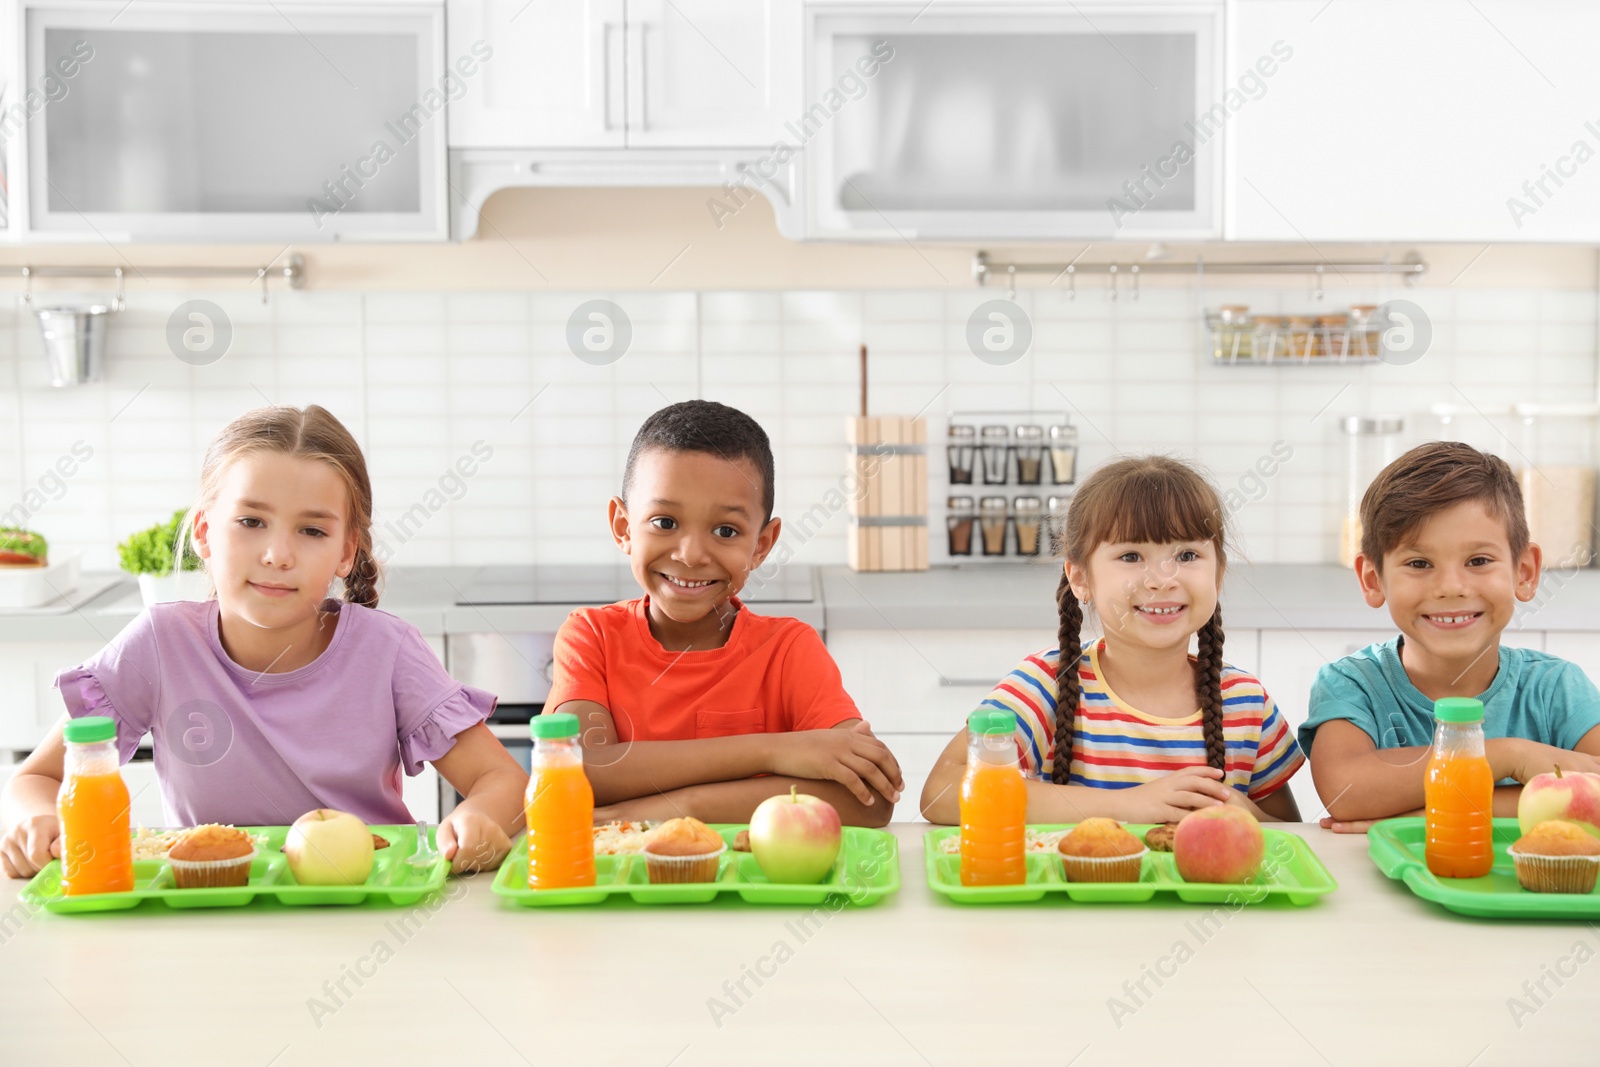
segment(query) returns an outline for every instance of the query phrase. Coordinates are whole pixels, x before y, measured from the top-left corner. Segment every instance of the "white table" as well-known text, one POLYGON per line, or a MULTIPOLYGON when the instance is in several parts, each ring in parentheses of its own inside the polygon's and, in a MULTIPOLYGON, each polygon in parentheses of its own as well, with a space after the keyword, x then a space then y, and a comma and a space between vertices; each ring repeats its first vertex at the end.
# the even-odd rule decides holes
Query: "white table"
POLYGON ((158 908, 87 918, 28 913, 15 899, 22 882, 0 882, 0 1064, 105 1064, 621 1064, 633 1067, 703 1064, 1130 1064, 1571 1064, 1600 1062, 1600 930, 1581 923, 1498 923, 1459 918, 1417 899, 1367 861, 1365 839, 1291 826, 1311 840, 1341 888, 1312 907, 1249 907, 1212 922, 1209 938, 1194 924, 1210 909, 1194 905, 1027 905, 976 908, 948 904, 925 888, 920 824, 900 824, 902 890, 877 907, 820 913, 805 936, 799 908, 605 905, 597 908, 534 910, 501 905, 486 875, 453 883, 434 910, 255 908, 183 912, 158 908), (1535 1003, 1523 985, 1542 981, 1550 995, 1535 1003), (1511 997, 1533 1010, 1515 1018, 1511 997))

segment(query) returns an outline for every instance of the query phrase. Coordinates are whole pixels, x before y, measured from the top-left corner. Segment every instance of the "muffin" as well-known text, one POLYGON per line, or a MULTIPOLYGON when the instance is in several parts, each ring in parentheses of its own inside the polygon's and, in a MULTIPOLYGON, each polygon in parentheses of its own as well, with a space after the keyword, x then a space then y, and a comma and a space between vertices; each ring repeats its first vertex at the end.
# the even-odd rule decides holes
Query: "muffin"
POLYGON ((1533 892, 1587 894, 1594 891, 1600 870, 1600 840, 1592 836, 1576 823, 1562 820, 1550 820, 1537 825, 1508 848, 1508 855, 1513 859, 1518 880, 1523 889, 1533 892))
POLYGON ((646 860, 649 881, 654 884, 687 883, 716 881, 720 858, 727 846, 719 834, 697 819, 687 817, 668 820, 650 832, 641 851, 646 860))
POLYGON ((1172 852, 1177 823, 1166 823, 1155 826, 1144 834, 1144 841, 1150 850, 1160 852, 1172 852))
POLYGON ((175 887, 180 889, 199 888, 236 887, 247 885, 256 849, 249 835, 237 828, 212 824, 196 827, 184 833, 167 853, 167 861, 172 870, 175 887))
POLYGON ((1061 839, 1057 847, 1062 856, 1067 880, 1077 882, 1135 882, 1140 879, 1143 859, 1148 850, 1138 838, 1124 829, 1120 823, 1111 818, 1089 818, 1078 824, 1061 839))

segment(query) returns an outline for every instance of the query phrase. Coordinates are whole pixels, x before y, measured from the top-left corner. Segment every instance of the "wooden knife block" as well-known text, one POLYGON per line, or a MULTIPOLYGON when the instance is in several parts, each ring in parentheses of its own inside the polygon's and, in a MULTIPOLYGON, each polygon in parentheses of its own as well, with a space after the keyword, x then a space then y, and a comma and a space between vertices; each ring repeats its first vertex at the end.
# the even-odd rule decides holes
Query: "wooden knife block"
POLYGON ((855 475, 856 491, 849 498, 848 565, 855 571, 922 571, 928 569, 927 441, 925 420, 919 417, 875 416, 847 420, 847 469, 855 475))

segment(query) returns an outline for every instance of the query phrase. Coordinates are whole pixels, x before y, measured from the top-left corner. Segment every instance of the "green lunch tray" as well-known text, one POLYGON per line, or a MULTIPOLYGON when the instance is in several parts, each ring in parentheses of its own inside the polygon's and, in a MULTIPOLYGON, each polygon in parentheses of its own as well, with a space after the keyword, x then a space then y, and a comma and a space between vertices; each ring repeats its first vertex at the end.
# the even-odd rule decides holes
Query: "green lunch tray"
MULTIPOLYGON (((943 852, 943 841, 960 834, 959 826, 928 831, 924 840, 929 887, 956 902, 972 904, 1034 902, 1054 893, 1080 903, 1133 903, 1149 901, 1159 894, 1172 894, 1184 902, 1210 904, 1254 904, 1278 897, 1296 905, 1308 905, 1338 888, 1335 880, 1307 843, 1297 835, 1264 827, 1265 857, 1260 876, 1248 883, 1189 883, 1178 876, 1172 854, 1151 850, 1144 855, 1139 881, 1096 883, 1067 881, 1061 855, 1053 850, 1026 854, 1026 882, 1009 886, 964 886, 960 880, 960 854, 943 852)), ((1029 825, 1030 830, 1048 832, 1067 830, 1075 824, 1029 825)), ((1142 839, 1150 824, 1128 824, 1125 829, 1142 839)))
POLYGON ((844 826, 839 856, 827 879, 817 884, 773 883, 765 877, 751 852, 735 852, 730 845, 744 824, 718 824, 712 826, 730 846, 720 857, 716 881, 700 883, 650 884, 643 855, 596 855, 596 885, 561 889, 530 889, 527 884, 527 841, 522 837, 499 869, 492 891, 522 906, 597 904, 612 896, 627 895, 640 904, 706 903, 734 893, 747 903, 814 906, 837 896, 857 906, 874 904, 899 890, 899 863, 897 839, 886 831, 844 826))
POLYGON ((207 908, 243 906, 259 898, 275 899, 284 905, 353 905, 371 902, 402 906, 413 904, 444 886, 451 862, 441 857, 429 868, 415 868, 404 861, 417 850, 418 837, 415 826, 369 826, 369 830, 390 841, 390 847, 376 851, 373 870, 365 884, 350 886, 302 886, 296 882, 280 849, 290 831, 288 826, 240 827, 257 839, 258 852, 252 863, 249 882, 241 887, 180 889, 174 885, 170 866, 164 859, 134 861, 135 888, 128 892, 72 896, 62 895, 60 860, 54 860, 38 873, 20 893, 23 898, 54 913, 69 914, 133 909, 148 901, 158 901, 172 908, 207 908))
POLYGON ((1566 919, 1600 919, 1600 892, 1585 894, 1535 893, 1522 889, 1515 874, 1514 863, 1505 850, 1521 836, 1517 819, 1495 819, 1493 834, 1494 860, 1490 874, 1472 879, 1440 878, 1427 869, 1425 858, 1425 821, 1421 816, 1383 820, 1368 829, 1369 857, 1387 877, 1402 881, 1417 896, 1464 915, 1489 918, 1566 919))

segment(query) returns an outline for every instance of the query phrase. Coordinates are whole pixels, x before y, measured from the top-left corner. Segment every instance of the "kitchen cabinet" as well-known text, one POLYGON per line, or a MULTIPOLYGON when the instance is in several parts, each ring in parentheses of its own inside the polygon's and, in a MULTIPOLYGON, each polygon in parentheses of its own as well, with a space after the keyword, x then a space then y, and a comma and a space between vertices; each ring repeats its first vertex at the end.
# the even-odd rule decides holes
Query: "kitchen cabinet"
POLYGON ((31 752, 65 713, 65 705, 52 683, 57 672, 83 662, 102 648, 103 642, 7 642, 0 645, 0 692, 6 696, 0 707, 0 751, 31 752))
POLYGON ((1089 13, 1072 4, 908 3, 894 4, 818 3, 809 6, 807 111, 799 124, 808 140, 807 196, 811 237, 885 240, 1027 238, 1213 238, 1221 235, 1222 140, 1213 129, 1194 130, 1196 117, 1222 95, 1223 3, 1092 5, 1089 13))
POLYGON ((895 813, 898 820, 921 819, 919 804, 923 786, 938 755, 964 724, 967 715, 1004 675, 1029 653, 1055 646, 1053 634, 1017 629, 978 630, 842 630, 829 628, 826 639, 846 688, 875 732, 897 756, 907 786, 895 813))
POLYGON ((21 90, 50 99, 9 147, 13 234, 29 240, 156 241, 328 241, 344 239, 441 239, 447 234, 445 106, 466 75, 442 68, 443 12, 436 4, 405 0, 350 5, 180 2, 128 6, 108 17, 104 5, 58 0, 26 0, 21 5, 21 90))
POLYGON ((451 148, 678 148, 768 146, 784 135, 784 122, 799 115, 801 95, 801 0, 629 0, 593 0, 571 5, 529 5, 523 0, 452 0, 446 5, 448 52, 452 57, 481 40, 493 49, 493 58, 483 64, 482 80, 450 104, 451 148))
POLYGON ((1575 0, 1412 0, 1401 5, 1384 0, 1237 0, 1228 77, 1234 78, 1268 56, 1277 68, 1272 77, 1254 78, 1227 121, 1229 148, 1225 236, 1239 240, 1595 242, 1600 239, 1600 111, 1600 67, 1593 63, 1591 43, 1600 33, 1600 7, 1575 0))
POLYGON ((626 140, 624 0, 591 0, 570 4, 530 4, 523 0, 451 0, 446 5, 447 57, 468 53, 478 41, 493 51, 482 67, 479 81, 449 105, 449 147, 520 148, 577 147, 623 147, 626 140))
POLYGON ((1543 651, 1577 664, 1595 684, 1600 684, 1600 632, 1552 632, 1546 632, 1543 651))

